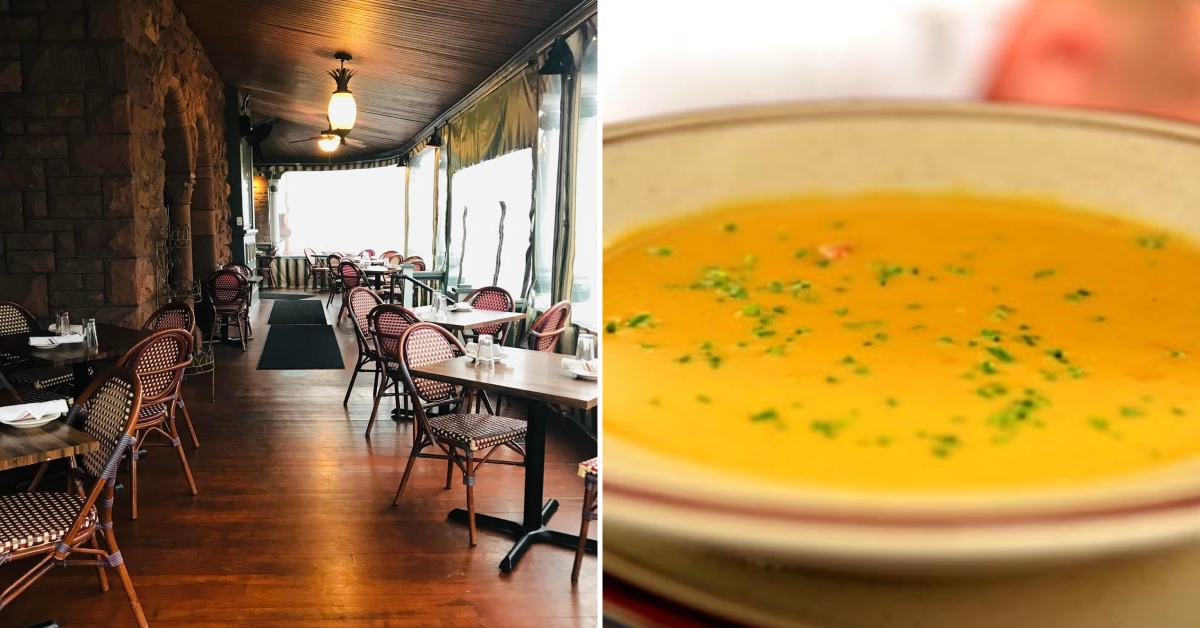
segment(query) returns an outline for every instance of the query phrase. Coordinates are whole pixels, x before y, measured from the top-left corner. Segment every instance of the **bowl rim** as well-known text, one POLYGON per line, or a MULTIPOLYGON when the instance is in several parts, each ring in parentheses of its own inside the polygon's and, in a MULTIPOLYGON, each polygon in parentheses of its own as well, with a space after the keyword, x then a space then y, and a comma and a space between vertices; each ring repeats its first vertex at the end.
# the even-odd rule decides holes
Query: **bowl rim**
MULTIPOLYGON (((654 505, 680 514, 759 521, 768 525, 787 524, 884 529, 932 530, 971 527, 997 528, 1107 522, 1139 517, 1168 516, 1200 510, 1200 480, 1126 501, 1100 498, 1108 477, 1089 484, 1096 494, 1089 500, 1056 505, 1047 497, 1078 492, 1076 487, 1020 488, 1010 491, 974 491, 963 504, 938 503, 950 494, 916 494, 916 504, 902 505, 912 494, 859 492, 848 489, 808 491, 811 487, 767 486, 771 499, 764 501, 762 493, 734 496, 700 488, 703 482, 671 481, 648 484, 610 465, 606 470, 604 493, 613 498, 617 519, 626 519, 621 506, 654 505), (845 503, 805 503, 801 498, 824 494, 865 498, 845 503), (891 498, 884 508, 876 498, 891 498), (1046 499, 1030 502, 1035 495, 1046 499)), ((749 125, 883 118, 991 121, 1012 122, 1120 133, 1200 147, 1200 125, 1128 113, 1018 104, 924 100, 859 100, 750 105, 683 112, 604 125, 604 148, 699 130, 726 129, 749 125)), ((605 446, 628 441, 605 434, 605 446)), ((1122 479, 1139 476, 1137 471, 1115 477, 1122 479)))

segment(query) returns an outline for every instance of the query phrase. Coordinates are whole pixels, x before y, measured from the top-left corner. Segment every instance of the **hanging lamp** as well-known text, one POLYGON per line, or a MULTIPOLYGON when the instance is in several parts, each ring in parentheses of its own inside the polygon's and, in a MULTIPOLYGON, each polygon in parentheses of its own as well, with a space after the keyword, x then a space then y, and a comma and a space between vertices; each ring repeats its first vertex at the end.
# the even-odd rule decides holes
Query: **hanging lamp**
POLYGON ((345 68, 345 62, 351 60, 352 56, 348 53, 338 51, 333 56, 340 61, 340 67, 329 72, 330 76, 335 80, 336 88, 329 101, 327 112, 331 130, 335 133, 348 133, 354 126, 357 114, 357 108, 355 99, 347 86, 355 71, 345 68))

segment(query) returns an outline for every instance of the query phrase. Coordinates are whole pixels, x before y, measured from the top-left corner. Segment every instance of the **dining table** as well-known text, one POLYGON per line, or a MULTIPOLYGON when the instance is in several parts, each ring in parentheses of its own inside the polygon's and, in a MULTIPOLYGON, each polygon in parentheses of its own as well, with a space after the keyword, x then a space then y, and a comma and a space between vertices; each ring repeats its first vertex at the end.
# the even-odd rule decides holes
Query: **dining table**
MULTIPOLYGON (((599 392, 598 381, 575 378, 561 366, 565 355, 508 347, 503 347, 505 357, 491 366, 476 366, 470 357, 464 356, 410 368, 413 376, 451 383, 475 392, 490 393, 540 402, 547 405, 589 410, 597 407, 599 392)), ((524 462, 524 495, 522 520, 518 522, 492 515, 476 513, 476 527, 507 534, 514 539, 514 544, 499 564, 501 572, 510 573, 532 545, 547 543, 575 550, 579 543, 579 536, 549 529, 547 525, 559 507, 557 499, 544 499, 545 436, 549 412, 544 408, 531 408, 528 416, 524 462)), ((451 521, 467 524, 468 518, 466 509, 456 508, 447 515, 451 521)), ((589 553, 596 554, 596 541, 588 540, 585 547, 589 553)))
POLYGON ((441 315, 436 315, 431 305, 412 309, 422 321, 434 323, 454 333, 461 335, 468 330, 521 320, 525 318, 526 314, 522 312, 500 311, 474 308, 466 311, 448 311, 441 315))
MULTIPOLYGON (((74 371, 74 394, 78 395, 85 389, 90 379, 89 365, 96 361, 119 358, 150 333, 144 330, 128 328, 106 323, 96 323, 99 346, 94 348, 88 348, 81 342, 60 345, 48 348, 36 348, 29 345, 30 334, 19 334, 0 337, 0 351, 35 364, 50 366, 71 366, 74 371)), ((33 335, 52 335, 49 331, 33 335)))
POLYGON ((21 428, 0 424, 0 472, 17 468, 91 452, 99 449, 99 442, 89 434, 68 425, 62 420, 57 420, 41 426, 29 428, 21 428))

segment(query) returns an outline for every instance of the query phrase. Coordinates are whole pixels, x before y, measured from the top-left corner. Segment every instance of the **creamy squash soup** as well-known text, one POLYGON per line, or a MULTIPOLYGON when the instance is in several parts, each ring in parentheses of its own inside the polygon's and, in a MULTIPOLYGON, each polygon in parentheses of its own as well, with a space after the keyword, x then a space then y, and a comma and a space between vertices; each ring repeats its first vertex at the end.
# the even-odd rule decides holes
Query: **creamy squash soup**
POLYGON ((1161 465, 1200 453, 1200 249, 1180 235, 1145 225, 1036 200, 951 196, 876 195, 850 198, 810 198, 729 207, 640 230, 613 243, 605 250, 604 429, 607 435, 716 470, 787 484, 880 491, 943 491, 1069 484, 1161 465))

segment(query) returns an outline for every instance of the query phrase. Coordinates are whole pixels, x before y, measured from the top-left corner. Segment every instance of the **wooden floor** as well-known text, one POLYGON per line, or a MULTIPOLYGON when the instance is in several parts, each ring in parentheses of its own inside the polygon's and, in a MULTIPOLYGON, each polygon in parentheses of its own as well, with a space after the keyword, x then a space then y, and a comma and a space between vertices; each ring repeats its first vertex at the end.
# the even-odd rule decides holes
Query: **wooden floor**
MULTIPOLYGON (((588 556, 577 587, 569 582, 573 552, 545 545, 534 546, 513 574, 502 575, 496 567, 512 542, 497 534, 481 531, 478 547, 468 548, 466 528, 444 520, 449 509, 465 506, 465 490, 457 474, 451 490, 443 490, 445 467, 440 461, 419 459, 405 496, 397 508, 390 505, 409 449, 411 424, 378 420, 370 442, 363 435, 371 407, 370 378, 361 377, 347 409, 341 404, 350 371, 260 371, 255 369, 268 329, 266 322, 273 300, 257 304, 254 314, 255 335, 244 354, 234 344, 218 347, 217 403, 210 403, 207 374, 188 382, 186 396, 201 442, 200 450, 187 449, 201 494, 190 496, 177 459, 168 449, 153 449, 140 465, 140 519, 131 522, 127 495, 118 492, 114 518, 116 536, 151 625, 164 626, 398 626, 417 625, 572 626, 597 624, 596 559, 588 556)), ((55 569, 0 615, 0 626, 26 626, 54 618, 63 627, 133 625, 132 615, 119 584, 101 594, 92 568, 55 569)), ((545 493, 563 504, 551 525, 558 530, 578 532, 583 483, 574 473, 578 461, 595 455, 595 443, 572 426, 550 425, 545 493)), ((476 489, 479 511, 520 520, 523 468, 491 464, 481 470, 476 489)), ((336 326, 346 365, 351 366, 357 353, 349 321, 336 326)), ((0 582, 9 583, 23 563, 0 567, 0 582)), ((331 320, 336 316, 337 302, 326 311, 331 320)))

